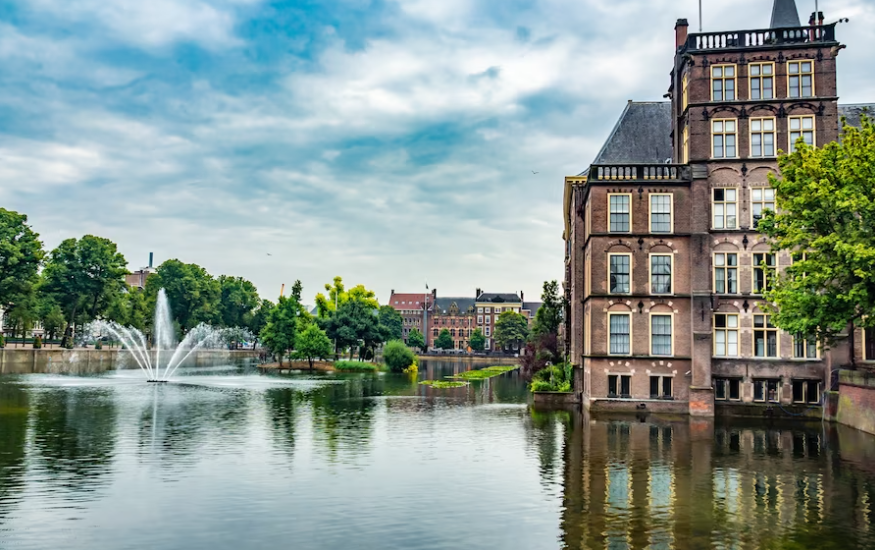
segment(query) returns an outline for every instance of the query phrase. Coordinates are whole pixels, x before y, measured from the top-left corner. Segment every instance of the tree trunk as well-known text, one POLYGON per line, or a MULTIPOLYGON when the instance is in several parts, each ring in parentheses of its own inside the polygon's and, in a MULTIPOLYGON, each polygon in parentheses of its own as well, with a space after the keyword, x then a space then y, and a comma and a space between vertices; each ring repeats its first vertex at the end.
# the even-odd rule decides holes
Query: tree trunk
POLYGON ((308 357, 309 364, 310 368, 310 371, 313 371, 314 366, 313 363, 313 359, 312 357, 308 357))

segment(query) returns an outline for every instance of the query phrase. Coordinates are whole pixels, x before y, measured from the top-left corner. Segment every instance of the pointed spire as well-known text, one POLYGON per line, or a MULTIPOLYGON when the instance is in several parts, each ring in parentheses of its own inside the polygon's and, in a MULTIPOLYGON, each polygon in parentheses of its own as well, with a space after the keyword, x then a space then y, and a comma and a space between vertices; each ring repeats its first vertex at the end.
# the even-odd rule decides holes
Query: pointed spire
POLYGON ((771 22, 771 28, 775 29, 778 28, 797 27, 801 26, 797 8, 795 0, 774 0, 774 3, 771 22))

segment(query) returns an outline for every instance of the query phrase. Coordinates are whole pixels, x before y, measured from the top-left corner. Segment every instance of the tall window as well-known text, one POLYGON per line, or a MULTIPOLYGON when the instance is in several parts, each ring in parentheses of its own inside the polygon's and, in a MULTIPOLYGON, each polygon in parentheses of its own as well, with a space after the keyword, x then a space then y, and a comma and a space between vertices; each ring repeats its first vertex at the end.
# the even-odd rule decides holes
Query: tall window
POLYGON ((672 195, 668 194, 650 194, 650 225, 652 233, 670 233, 672 230, 672 195))
POLYGON ((755 118, 751 120, 750 132, 751 130, 751 157, 770 157, 775 156, 775 118, 755 118))
POLYGON ((766 357, 773 358, 778 357, 778 330, 776 326, 772 324, 771 315, 762 314, 754 315, 754 357, 766 357))
POLYGON ((685 125, 683 132, 683 163, 686 164, 689 162, 689 126, 685 125))
POLYGON ((739 333, 738 334, 739 323, 737 314, 714 314, 714 355, 717 357, 737 357, 738 353, 739 333))
POLYGON ((654 254, 650 256, 651 290, 651 294, 671 294, 672 290, 672 255, 668 254, 654 254))
POLYGON ((610 293, 622 294, 631 292, 630 277, 631 254, 609 254, 609 266, 610 271, 609 276, 610 293))
POLYGON ((631 195, 623 194, 610 194, 609 197, 610 226, 609 228, 610 232, 630 232, 630 220, 631 216, 630 211, 631 195))
POLYGON ((650 376, 650 395, 651 399, 671 399, 673 394, 672 390, 673 380, 671 376, 650 376))
POLYGON ((864 361, 875 361, 875 329, 870 328, 866 328, 863 332, 864 332, 864 361))
POLYGON ((737 253, 716 253, 714 256, 714 291, 718 294, 738 294, 738 257, 737 253))
POLYGON ((798 336, 794 336, 794 358, 799 359, 818 359, 817 341, 813 339, 806 339, 798 336))
POLYGON ((631 319, 631 315, 626 313, 609 314, 609 353, 612 355, 631 355, 631 329, 630 325, 631 319))
POLYGON ((735 65, 714 65, 711 70, 712 82, 712 101, 733 101, 736 99, 735 86, 735 65))
POLYGON ((767 253, 755 253, 753 256, 753 293, 760 294, 768 290, 769 281, 774 275, 776 267, 776 258, 775 254, 767 253))
POLYGON ((720 119, 712 121, 712 158, 734 158, 737 156, 736 143, 736 129, 737 125, 735 119, 720 119))
POLYGON ((750 99, 754 100, 767 99, 773 99, 774 95, 774 63, 755 63, 749 65, 750 93, 750 99))
POLYGON ((737 229, 737 189, 713 189, 713 229, 737 229))
POLYGON ((803 61, 792 61, 788 62, 788 94, 790 98, 813 97, 814 80, 813 75, 813 62, 808 59, 803 61))
POLYGON ((815 146, 815 121, 814 116, 794 116, 789 118, 789 152, 794 152, 796 143, 801 137, 808 146, 815 146))
POLYGON ((608 397, 617 398, 631 398, 631 375, 608 375, 608 397))
POLYGON ((666 356, 672 356, 672 315, 651 315, 651 355, 666 356))
POLYGON ((683 75, 682 82, 682 109, 686 109, 689 104, 689 74, 688 72, 683 75))
POLYGON ((766 188, 752 188, 751 193, 752 211, 753 227, 756 228, 763 215, 763 211, 768 210, 775 211, 775 193, 774 189, 766 188))

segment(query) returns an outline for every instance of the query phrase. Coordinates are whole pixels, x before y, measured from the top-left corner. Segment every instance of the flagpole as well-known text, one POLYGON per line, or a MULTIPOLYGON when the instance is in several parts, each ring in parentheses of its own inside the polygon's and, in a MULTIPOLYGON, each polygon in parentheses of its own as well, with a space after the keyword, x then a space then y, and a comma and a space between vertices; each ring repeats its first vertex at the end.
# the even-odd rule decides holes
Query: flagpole
POLYGON ((699 32, 702 33, 703 31, 703 26, 702 5, 702 0, 699 0, 699 32))

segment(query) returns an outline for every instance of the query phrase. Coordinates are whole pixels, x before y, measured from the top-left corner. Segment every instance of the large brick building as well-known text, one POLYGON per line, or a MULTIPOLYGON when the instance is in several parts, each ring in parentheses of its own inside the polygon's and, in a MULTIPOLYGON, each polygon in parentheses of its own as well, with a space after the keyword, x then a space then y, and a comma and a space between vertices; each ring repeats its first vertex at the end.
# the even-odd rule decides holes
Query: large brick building
MULTIPOLYGON (((768 29, 689 34, 686 19, 676 25, 676 53, 667 102, 629 103, 596 159, 583 174, 567 178, 564 205, 566 252, 566 295, 571 303, 565 335, 576 373, 575 387, 586 406, 595 409, 649 409, 713 416, 716 405, 756 404, 817 405, 831 372, 848 358, 848 345, 823 354, 813 342, 804 342, 775 328, 761 305, 766 269, 780 269, 792 261, 789 255, 772 254, 769 243, 754 229, 763 210, 774 207, 774 192, 768 186, 768 174, 776 171, 778 150, 791 151, 799 137, 816 146, 838 139, 841 115, 858 122, 862 106, 839 106, 836 87, 836 58, 842 46, 836 40, 836 24, 824 25, 822 15, 801 26, 793 0, 775 0, 768 29)), ((875 341, 860 334, 857 355, 862 358, 869 342, 875 359, 875 341)))

